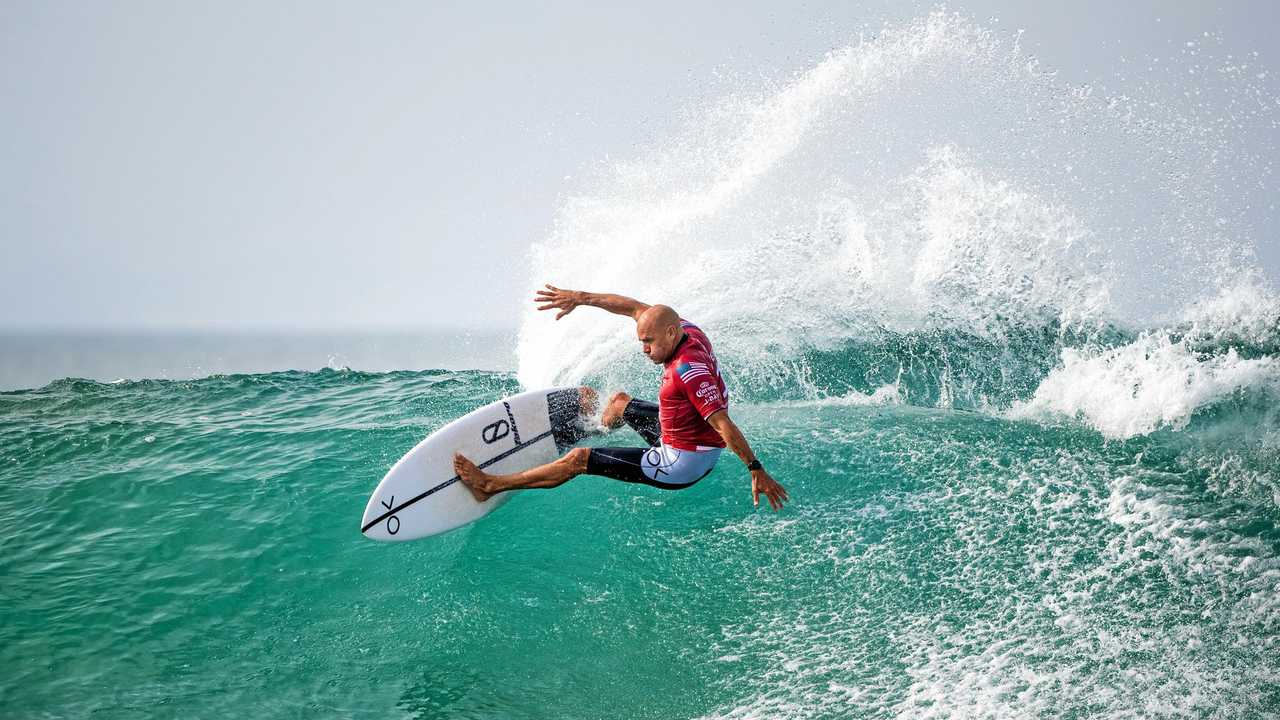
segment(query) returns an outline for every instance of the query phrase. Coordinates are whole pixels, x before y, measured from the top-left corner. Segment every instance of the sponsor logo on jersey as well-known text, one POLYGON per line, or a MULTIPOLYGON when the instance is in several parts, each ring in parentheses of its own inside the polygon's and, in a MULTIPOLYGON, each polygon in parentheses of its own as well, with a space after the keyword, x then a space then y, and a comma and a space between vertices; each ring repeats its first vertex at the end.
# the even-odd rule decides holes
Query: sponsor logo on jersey
POLYGON ((720 393, 718 387, 708 381, 703 381, 700 387, 695 393, 696 396, 702 399, 706 402, 713 403, 720 401, 720 393))

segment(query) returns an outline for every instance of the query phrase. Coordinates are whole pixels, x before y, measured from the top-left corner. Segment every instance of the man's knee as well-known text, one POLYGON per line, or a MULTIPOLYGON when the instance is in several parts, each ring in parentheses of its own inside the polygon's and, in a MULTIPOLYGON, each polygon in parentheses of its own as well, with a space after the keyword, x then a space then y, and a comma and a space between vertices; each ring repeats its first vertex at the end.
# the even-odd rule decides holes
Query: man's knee
POLYGON ((611 396, 609 400, 609 406, 617 408, 619 412, 629 403, 632 398, 626 392, 618 391, 611 396))

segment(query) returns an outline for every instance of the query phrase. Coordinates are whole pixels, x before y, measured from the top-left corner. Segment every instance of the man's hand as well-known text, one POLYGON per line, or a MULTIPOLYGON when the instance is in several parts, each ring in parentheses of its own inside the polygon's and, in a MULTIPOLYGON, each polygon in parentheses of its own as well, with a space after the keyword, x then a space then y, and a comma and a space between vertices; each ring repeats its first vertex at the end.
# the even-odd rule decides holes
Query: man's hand
POLYGON ((557 321, 583 303, 580 293, 570 290, 564 290, 547 284, 545 290, 536 290, 538 297, 534 298, 535 303, 540 303, 537 309, 541 311, 556 309, 560 311, 555 317, 557 321))
POLYGON ((759 506, 759 498, 762 493, 766 496, 772 508, 775 512, 783 507, 783 503, 789 499, 786 490, 770 476, 767 471, 760 469, 751 472, 753 502, 755 506, 759 506))
MULTIPOLYGON (((723 437, 728 447, 749 467, 757 460, 746 439, 724 408, 714 412, 706 418, 708 423, 723 437)), ((767 470, 761 469, 751 470, 753 504, 758 507, 760 494, 765 494, 774 511, 780 510, 789 499, 786 490, 770 476, 767 470)))
POLYGON ((628 297, 614 294, 567 290, 547 284, 545 290, 538 290, 534 301, 539 304, 538 310, 560 310, 555 319, 558 320, 580 306, 592 306, 601 308, 611 313, 628 316, 638 321, 640 314, 651 306, 628 297))

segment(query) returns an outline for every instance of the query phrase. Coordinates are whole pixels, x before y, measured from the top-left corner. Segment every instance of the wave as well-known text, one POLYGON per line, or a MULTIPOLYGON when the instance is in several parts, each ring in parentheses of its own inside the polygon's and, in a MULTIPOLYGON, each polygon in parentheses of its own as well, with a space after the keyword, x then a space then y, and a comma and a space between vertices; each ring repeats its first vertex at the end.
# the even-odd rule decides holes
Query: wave
POLYGON ((1139 334, 1130 342, 1115 346, 1100 345, 1063 349, 1058 363, 1039 384, 1030 398, 1015 403, 1008 415, 1017 418, 1042 418, 1055 415, 1081 419, 1110 439, 1124 439, 1165 429, 1184 430, 1195 417, 1251 415, 1260 428, 1277 428, 1275 408, 1280 404, 1280 299, 1268 292, 1255 278, 1187 307, 1180 322, 1139 334))
MULTIPOLYGON (((1258 95, 1246 72, 1196 72, 1209 100, 1188 92, 1183 103, 1140 97, 1106 97, 1094 87, 1065 85, 1022 49, 1016 37, 993 32, 960 15, 939 11, 841 47, 780 88, 745 89, 691 114, 684 128, 631 159, 602 165, 563 200, 550 235, 531 248, 530 288, 545 282, 669 303, 709 332, 736 397, 752 402, 884 401, 986 411, 1020 419, 1075 418, 1113 439, 1186 428, 1225 403, 1271 399, 1280 349, 1280 301, 1255 257, 1253 206, 1266 206, 1272 145, 1245 142, 1251 129, 1266 128, 1276 119, 1267 107, 1229 127, 1206 120, 1213 101, 1258 95)), ((585 308, 557 323, 529 306, 520 329, 517 377, 527 387, 583 382, 646 393, 657 385, 654 370, 639 354, 630 323, 585 308)))
POLYGON ((1184 428, 1195 412, 1247 394, 1280 400, 1280 366, 1273 357, 1243 358, 1233 347, 1221 354, 1196 353, 1186 341, 1174 341, 1166 331, 1145 333, 1132 343, 1118 348, 1089 350, 1064 349, 1061 366, 1052 370, 1027 401, 1017 403, 1010 413, 1011 417, 1034 417, 1052 413, 1081 418, 1110 438, 1126 438, 1150 433, 1160 428, 1184 428))

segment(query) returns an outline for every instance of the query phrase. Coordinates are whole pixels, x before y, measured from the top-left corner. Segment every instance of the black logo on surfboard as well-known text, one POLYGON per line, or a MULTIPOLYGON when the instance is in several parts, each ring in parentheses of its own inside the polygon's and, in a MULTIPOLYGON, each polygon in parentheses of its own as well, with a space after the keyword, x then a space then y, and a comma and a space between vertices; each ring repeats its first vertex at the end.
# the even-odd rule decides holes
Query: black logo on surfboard
POLYGON ((486 444, 491 444, 507 436, 511 430, 509 423, 505 420, 498 420, 482 428, 482 438, 486 444))
MULTIPOLYGON (((390 535, 396 535, 400 527, 400 520, 393 514, 386 517, 387 530, 390 535)), ((389 501, 381 501, 381 503, 388 511, 392 510, 395 498, 393 494, 389 501)))

